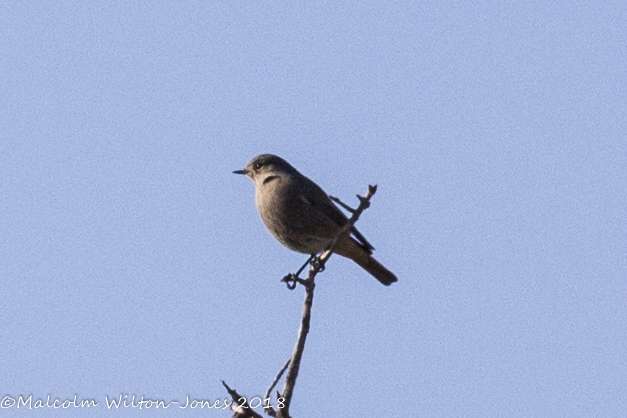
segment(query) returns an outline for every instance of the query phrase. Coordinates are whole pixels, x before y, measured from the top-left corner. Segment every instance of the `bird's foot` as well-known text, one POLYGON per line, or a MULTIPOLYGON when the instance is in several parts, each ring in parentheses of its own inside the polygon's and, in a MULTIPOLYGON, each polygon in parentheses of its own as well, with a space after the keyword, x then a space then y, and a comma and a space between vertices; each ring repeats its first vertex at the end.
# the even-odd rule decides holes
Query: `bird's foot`
MULTIPOLYGON (((309 281, 305 279, 301 279, 299 276, 302 271, 309 265, 311 265, 315 268, 317 268, 316 266, 320 265, 319 257, 313 254, 308 259, 300 268, 296 273, 291 273, 285 276, 281 281, 286 283, 287 287, 291 290, 295 289, 297 282, 305 286, 308 286, 309 281)), ((323 265, 318 271, 324 271, 324 266, 323 265)))
POLYGON ((315 270, 319 272, 323 272, 325 269, 325 265, 321 260, 321 256, 319 255, 315 255, 310 258, 310 264, 315 270))

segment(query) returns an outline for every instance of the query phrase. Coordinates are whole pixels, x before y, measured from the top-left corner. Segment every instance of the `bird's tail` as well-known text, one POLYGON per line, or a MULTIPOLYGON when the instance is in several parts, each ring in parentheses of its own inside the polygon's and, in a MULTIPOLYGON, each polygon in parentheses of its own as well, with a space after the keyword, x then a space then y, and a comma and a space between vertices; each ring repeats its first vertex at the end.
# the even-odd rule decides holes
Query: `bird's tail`
POLYGON ((388 286, 393 283, 398 281, 397 277, 391 272, 371 256, 369 253, 350 237, 347 236, 341 240, 333 251, 338 254, 351 259, 364 269, 384 285, 388 286))

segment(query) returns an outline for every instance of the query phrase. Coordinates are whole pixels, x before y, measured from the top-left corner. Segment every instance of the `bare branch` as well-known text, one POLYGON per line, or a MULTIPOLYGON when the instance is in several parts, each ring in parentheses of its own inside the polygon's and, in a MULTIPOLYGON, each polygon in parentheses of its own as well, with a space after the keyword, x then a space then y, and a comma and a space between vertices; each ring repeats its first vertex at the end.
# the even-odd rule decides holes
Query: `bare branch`
MULTIPOLYGON (((281 378, 283 374, 288 367, 292 359, 288 359, 288 360, 269 387, 265 395, 264 400, 270 398, 272 391, 277 384, 281 378)), ((268 407, 264 407, 265 412, 272 417, 276 417, 276 411, 272 407, 268 401, 268 407)), ((276 398, 280 397, 279 393, 276 398)))
POLYGON ((370 205, 370 200, 377 190, 377 186, 368 185, 368 191, 365 197, 357 195, 360 201, 360 204, 357 209, 351 210, 352 214, 351 218, 348 221, 342 228, 335 238, 330 247, 324 252, 320 258, 320 262, 322 269, 323 269, 326 262, 331 255, 340 237, 344 234, 348 233, 357 221, 365 209, 367 209, 370 205))
POLYGON ((354 213, 354 209, 353 209, 349 206, 341 201, 339 198, 329 195, 328 197, 333 201, 340 205, 342 207, 350 213, 354 213))
POLYGON ((369 186, 368 191, 365 197, 358 196, 361 204, 353 212, 352 216, 342 228, 327 250, 322 255, 317 263, 309 269, 307 279, 303 281, 306 289, 302 318, 297 340, 289 366, 282 395, 284 399, 284 407, 280 409, 277 414, 277 418, 290 418, 289 411, 294 388, 298 374, 301 360, 305 345, 307 335, 310 328, 311 309, 313 302, 315 283, 315 277, 319 271, 323 270, 326 262, 330 257, 341 236, 349 232, 364 210, 369 207, 371 198, 376 192, 376 186, 369 186))

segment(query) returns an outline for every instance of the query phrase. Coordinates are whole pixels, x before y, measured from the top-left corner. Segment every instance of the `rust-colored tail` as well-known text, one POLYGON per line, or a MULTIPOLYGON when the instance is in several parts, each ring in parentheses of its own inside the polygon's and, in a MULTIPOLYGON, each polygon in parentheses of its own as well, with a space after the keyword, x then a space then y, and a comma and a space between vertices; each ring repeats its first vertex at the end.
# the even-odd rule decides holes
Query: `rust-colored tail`
POLYGON ((334 251, 338 254, 348 258, 354 261, 384 285, 388 286, 393 283, 398 281, 397 277, 376 260, 362 247, 350 237, 346 236, 341 239, 334 251))

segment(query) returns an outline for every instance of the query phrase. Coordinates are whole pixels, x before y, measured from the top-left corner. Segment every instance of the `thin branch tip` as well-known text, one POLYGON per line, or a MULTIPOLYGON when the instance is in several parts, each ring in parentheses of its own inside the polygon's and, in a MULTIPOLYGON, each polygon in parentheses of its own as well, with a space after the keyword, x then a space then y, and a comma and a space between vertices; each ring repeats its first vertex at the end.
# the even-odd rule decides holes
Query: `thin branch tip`
POLYGON ((350 213, 354 213, 355 211, 356 210, 352 208, 346 204, 342 202, 339 198, 331 196, 329 196, 330 199, 338 204, 343 208, 350 213))

